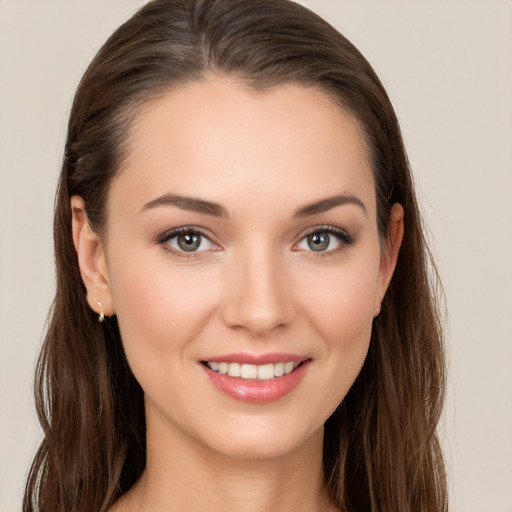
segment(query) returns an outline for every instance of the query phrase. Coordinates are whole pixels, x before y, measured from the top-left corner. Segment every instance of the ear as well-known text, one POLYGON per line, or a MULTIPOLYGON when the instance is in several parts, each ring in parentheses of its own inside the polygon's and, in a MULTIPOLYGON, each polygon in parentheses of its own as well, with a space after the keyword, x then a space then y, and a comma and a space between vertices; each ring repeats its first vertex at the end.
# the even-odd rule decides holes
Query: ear
POLYGON ((404 211, 402 205, 397 203, 392 206, 388 230, 388 234, 385 247, 381 250, 381 258, 379 270, 378 287, 374 312, 374 317, 378 316, 380 312, 382 302, 390 282, 395 269, 404 233, 404 211))
POLYGON ((99 314, 103 311, 106 316, 111 316, 114 312, 114 308, 111 293, 104 249, 100 238, 92 229, 87 218, 84 202, 82 198, 74 195, 71 199, 72 223, 72 233, 74 245, 77 254, 81 276, 87 291, 87 300, 91 308, 99 314))

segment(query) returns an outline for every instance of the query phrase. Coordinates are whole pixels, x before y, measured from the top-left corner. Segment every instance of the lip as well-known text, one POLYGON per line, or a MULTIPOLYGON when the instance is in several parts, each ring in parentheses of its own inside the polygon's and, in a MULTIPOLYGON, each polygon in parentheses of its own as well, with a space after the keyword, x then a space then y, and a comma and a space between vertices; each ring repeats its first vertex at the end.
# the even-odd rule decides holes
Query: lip
POLYGON ((295 355, 290 358, 291 354, 271 354, 258 356, 244 355, 246 357, 239 357, 243 354, 231 354, 227 356, 222 356, 207 360, 213 362, 239 362, 243 364, 265 364, 281 362, 297 362, 301 364, 290 373, 270 380, 247 379, 221 374, 210 369, 207 365, 200 362, 200 366, 209 380, 219 391, 236 400, 253 404, 264 404, 274 402, 284 397, 297 387, 305 375, 312 361, 311 359, 295 355))
POLYGON ((241 364, 248 364, 259 365, 292 362, 297 363, 301 363, 310 358, 308 357, 295 354, 283 353, 270 353, 262 354, 240 353, 232 353, 203 359, 206 362, 223 362, 232 363, 237 362, 241 364))

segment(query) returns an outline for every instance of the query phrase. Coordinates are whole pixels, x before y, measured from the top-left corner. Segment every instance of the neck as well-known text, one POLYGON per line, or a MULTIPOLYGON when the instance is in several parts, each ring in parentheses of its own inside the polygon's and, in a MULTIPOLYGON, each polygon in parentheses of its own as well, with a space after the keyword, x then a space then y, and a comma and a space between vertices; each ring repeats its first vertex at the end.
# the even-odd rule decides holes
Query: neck
POLYGON ((213 451, 184 435, 174 435, 163 444, 161 436, 148 429, 147 466, 140 480, 123 500, 127 506, 118 509, 142 512, 163 512, 187 510, 200 510, 204 512, 223 510, 234 512, 268 512, 278 510, 301 512, 319 512, 336 510, 329 502, 324 482, 322 457, 323 443, 323 430, 317 432, 305 441, 291 453, 259 459, 235 458, 213 451))

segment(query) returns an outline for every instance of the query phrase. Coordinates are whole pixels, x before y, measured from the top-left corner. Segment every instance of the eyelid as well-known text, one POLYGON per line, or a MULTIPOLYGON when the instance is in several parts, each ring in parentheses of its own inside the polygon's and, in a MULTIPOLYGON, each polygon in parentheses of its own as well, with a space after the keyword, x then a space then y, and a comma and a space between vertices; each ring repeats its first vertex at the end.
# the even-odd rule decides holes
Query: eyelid
POLYGON ((200 227, 196 226, 188 225, 184 225, 169 229, 164 232, 156 237, 155 241, 158 243, 164 243, 171 238, 180 234, 187 233, 191 232, 200 234, 205 237, 211 240, 211 235, 207 231, 200 227))
POLYGON ((297 249, 299 243, 300 243, 311 234, 324 232, 336 236, 340 242, 337 248, 326 251, 320 251, 316 252, 312 250, 307 250, 303 251, 311 254, 316 257, 319 257, 331 255, 349 247, 353 245, 356 241, 355 237, 345 229, 330 225, 325 225, 325 224, 311 227, 301 234, 299 240, 294 244, 293 249, 298 251, 302 249, 297 249))
POLYGON ((212 235, 203 228, 196 226, 187 226, 181 226, 169 229, 160 235, 155 239, 155 243, 161 245, 165 251, 177 256, 186 258, 197 257, 208 251, 208 250, 187 252, 178 250, 172 247, 168 244, 169 240, 185 233, 195 233, 207 239, 215 248, 209 250, 217 251, 222 249, 220 245, 214 240, 212 235))
MULTIPOLYGON (((207 239, 214 247, 210 250, 218 251, 223 249, 209 231, 198 226, 186 225, 169 229, 156 237, 155 243, 161 245, 168 252, 179 257, 197 257, 208 250, 187 252, 174 249, 167 244, 169 240, 183 233, 196 233, 207 239)), ((323 232, 333 235, 340 241, 339 246, 334 249, 316 252, 312 250, 304 250, 313 256, 318 257, 327 256, 336 253, 353 245, 357 239, 345 229, 330 225, 325 224, 310 227, 301 234, 297 242, 293 245, 292 250, 299 252, 303 250, 297 247, 306 237, 314 233, 323 232)))

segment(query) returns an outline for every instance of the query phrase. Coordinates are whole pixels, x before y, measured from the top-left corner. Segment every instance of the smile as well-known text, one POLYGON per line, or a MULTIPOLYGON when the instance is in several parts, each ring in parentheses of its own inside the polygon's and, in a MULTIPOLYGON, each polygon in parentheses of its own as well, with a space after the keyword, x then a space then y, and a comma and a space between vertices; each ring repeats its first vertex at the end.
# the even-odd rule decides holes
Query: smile
POLYGON ((205 363, 210 369, 223 375, 245 379, 269 380, 289 374, 300 365, 298 362, 281 362, 273 364, 253 365, 255 364, 243 364, 236 362, 211 362, 209 361, 205 363))
POLYGON ((240 354, 232 354, 228 356, 222 356, 213 360, 204 360, 200 366, 213 386, 223 394, 240 401, 253 404, 263 404, 277 401, 292 392, 301 382, 312 363, 312 359, 305 357, 282 354, 278 355, 274 354, 259 356, 240 354))

